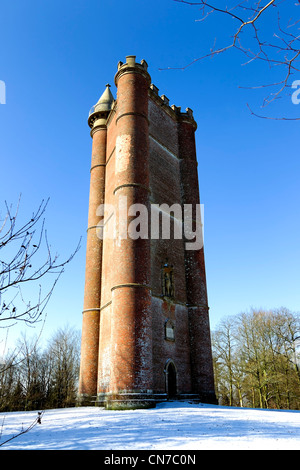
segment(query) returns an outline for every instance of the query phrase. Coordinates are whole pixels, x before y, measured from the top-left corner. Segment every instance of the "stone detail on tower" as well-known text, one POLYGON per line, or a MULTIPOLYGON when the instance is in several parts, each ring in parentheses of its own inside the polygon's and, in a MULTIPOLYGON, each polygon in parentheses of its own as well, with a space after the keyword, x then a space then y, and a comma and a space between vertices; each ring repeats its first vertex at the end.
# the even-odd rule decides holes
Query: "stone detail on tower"
MULTIPOLYGON (((181 236, 183 206, 195 208, 200 203, 195 142, 196 123, 191 108, 181 113, 181 108, 171 104, 165 95, 159 96, 157 87, 152 84, 146 61, 136 62, 135 56, 127 56, 125 63, 119 62, 115 80, 117 96, 115 101, 108 84, 96 105, 92 107, 88 120, 93 141, 92 152, 84 302, 79 390, 79 405, 94 404, 113 408, 149 407, 169 398, 191 398, 216 404, 214 385, 203 246, 190 250, 191 240, 184 230, 181 236), (159 237, 153 230, 152 209, 165 214, 165 207, 169 207, 170 237, 159 237), (145 226, 145 214, 150 216, 145 226)), ((197 220, 194 213, 190 220, 197 220)))
POLYGON ((174 289, 174 270, 172 265, 169 265, 167 261, 162 265, 161 273, 162 279, 162 296, 171 299, 173 299, 175 294, 174 289))

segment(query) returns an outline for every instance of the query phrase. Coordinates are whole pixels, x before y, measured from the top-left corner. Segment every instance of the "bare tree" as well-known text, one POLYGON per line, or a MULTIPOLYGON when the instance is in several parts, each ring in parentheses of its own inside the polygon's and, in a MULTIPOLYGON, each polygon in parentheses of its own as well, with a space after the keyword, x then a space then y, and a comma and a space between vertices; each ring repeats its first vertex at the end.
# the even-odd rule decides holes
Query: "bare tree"
POLYGON ((213 334, 213 345, 215 361, 215 370, 219 370, 219 385, 223 380, 223 402, 224 400, 224 390, 229 390, 226 394, 228 398, 228 403, 226 402, 229 406, 233 405, 234 374, 234 358, 235 340, 233 332, 235 327, 235 318, 229 317, 222 321, 218 329, 213 334), (222 369, 223 374, 220 373, 222 369))
POLYGON ((253 310, 222 321, 217 329, 213 334, 213 351, 215 368, 216 386, 220 402, 224 404, 268 408, 300 409, 300 382, 299 371, 296 354, 297 341, 299 337, 300 327, 300 318, 299 313, 294 313, 282 308, 277 310, 264 311, 260 310, 253 310))
MULTIPOLYGON (((19 351, 18 360, 13 362, 10 367, 6 367, 0 375, 0 411, 38 410, 71 406, 76 405, 80 358, 80 331, 75 330, 71 327, 67 326, 57 330, 49 340, 47 347, 41 347, 36 337, 27 338, 23 333, 17 342, 19 351)), ((8 356, 4 362, 10 361, 8 356)))
POLYGON ((48 202, 43 200, 36 211, 23 223, 18 223, 20 199, 15 210, 5 202, 5 214, 0 223, 0 327, 10 327, 16 323, 21 321, 27 324, 31 325, 40 320, 47 305, 57 282, 65 267, 73 258, 80 246, 80 240, 74 252, 66 260, 60 261, 58 254, 53 254, 48 241, 44 217, 48 202), (46 281, 50 276, 54 277, 46 293, 42 292, 41 280, 46 281), (25 289, 30 284, 30 298, 25 298, 25 289), (36 298, 32 300, 32 289, 34 285, 36 298))
MULTIPOLYGON (((172 0, 178 3, 196 7, 200 10, 199 22, 206 21, 211 21, 213 32, 219 29, 216 21, 221 19, 225 21, 228 34, 226 39, 222 38, 220 43, 219 38, 216 38, 210 50, 205 52, 193 61, 184 66, 178 68, 184 69, 199 61, 227 52, 234 49, 242 53, 245 59, 243 63, 248 64, 254 61, 261 61, 274 71, 274 80, 270 83, 261 83, 248 88, 265 88, 271 90, 263 101, 263 107, 280 98, 284 92, 289 91, 292 86, 293 74, 300 71, 300 37, 299 30, 300 20, 296 18, 300 11, 300 0, 291 1, 283 0, 244 0, 237 2, 230 0, 225 4, 218 2, 202 0, 195 2, 184 0, 172 0)), ((248 104, 251 113, 257 117, 286 120, 300 120, 300 118, 271 118, 254 113, 248 104)))
POLYGON ((51 393, 49 398, 53 407, 63 407, 72 406, 76 403, 80 358, 80 332, 68 326, 58 330, 51 339, 48 348, 48 363, 51 364, 51 393))

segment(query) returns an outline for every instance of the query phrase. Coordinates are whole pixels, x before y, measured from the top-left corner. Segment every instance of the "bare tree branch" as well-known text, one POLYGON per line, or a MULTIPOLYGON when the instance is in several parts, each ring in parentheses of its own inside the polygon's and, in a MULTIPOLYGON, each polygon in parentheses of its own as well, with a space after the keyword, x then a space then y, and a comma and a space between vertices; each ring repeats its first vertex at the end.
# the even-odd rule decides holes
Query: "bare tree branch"
POLYGON ((5 202, 6 213, 0 229, 0 320, 5 328, 13 325, 18 321, 24 321, 27 325, 31 325, 40 319, 48 303, 59 278, 64 271, 65 266, 73 259, 80 247, 80 240, 75 250, 68 258, 60 262, 58 254, 53 254, 49 244, 45 224, 44 216, 49 200, 41 202, 36 212, 32 214, 28 221, 19 226, 17 222, 19 213, 20 198, 16 210, 12 213, 12 208, 5 202), (47 292, 43 295, 41 285, 36 283, 53 275, 56 276, 47 292), (27 284, 36 288, 36 299, 32 301, 32 295, 29 300, 25 300, 24 288, 27 284))
MULTIPOLYGON (((12 440, 28 432, 34 428, 37 424, 41 424, 41 420, 44 413, 44 411, 40 412, 38 412, 38 415, 36 419, 24 430, 23 430, 17 434, 6 440, 1 443, 0 442, 0 446, 3 446, 12 440)), ((3 424, 2 425, 3 427, 3 424)))
MULTIPOLYGON (((267 85, 246 87, 253 89, 264 87, 269 87, 276 90, 263 99, 262 108, 278 99, 291 86, 290 82, 294 73, 300 72, 300 43, 299 24, 300 20, 295 20, 297 6, 300 11, 300 1, 292 3, 285 0, 267 0, 263 3, 255 0, 244 0, 238 3, 228 0, 228 5, 222 8, 204 0, 196 2, 184 0, 172 0, 175 2, 198 7, 202 15, 201 19, 196 21, 203 21, 215 14, 231 17, 233 21, 233 26, 229 24, 228 28, 233 28, 233 33, 227 35, 231 38, 225 40, 225 44, 220 47, 213 46, 209 52, 201 55, 183 67, 167 67, 167 69, 179 69, 183 70, 199 61, 227 52, 231 49, 237 50, 246 56, 247 60, 244 65, 257 61, 266 62, 270 68, 275 68, 276 77, 281 70, 283 75, 281 80, 275 80, 267 85), (288 13, 292 16, 287 18, 288 13)), ((277 118, 284 120, 298 120, 298 118, 277 118)), ((218 22, 216 29, 220 26, 218 22)))
POLYGON ((295 118, 279 117, 269 117, 262 115, 260 115, 254 112, 251 108, 247 102, 247 106, 251 114, 255 116, 256 117, 263 119, 272 120, 289 121, 298 121, 300 120, 300 116, 299 118, 295 118))

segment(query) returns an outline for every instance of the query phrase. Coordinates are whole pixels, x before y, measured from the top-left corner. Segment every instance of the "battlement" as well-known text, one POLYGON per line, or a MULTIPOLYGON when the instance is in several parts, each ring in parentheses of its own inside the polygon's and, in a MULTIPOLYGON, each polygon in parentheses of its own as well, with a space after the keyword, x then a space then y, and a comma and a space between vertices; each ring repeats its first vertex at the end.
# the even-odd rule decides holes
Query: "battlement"
POLYGON ((126 62, 119 61, 117 74, 115 76, 115 81, 116 87, 119 78, 121 74, 126 73, 137 72, 142 74, 148 79, 149 83, 149 95, 156 103, 158 105, 163 108, 165 112, 171 116, 174 120, 183 121, 187 121, 193 124, 196 130, 197 125, 194 119, 192 109, 186 108, 186 112, 182 112, 180 106, 170 105, 169 98, 163 94, 159 97, 159 89, 151 82, 151 78, 148 72, 148 63, 143 58, 139 64, 136 60, 136 56, 130 55, 126 57, 126 62))
POLYGON ((151 79, 151 78, 148 72, 147 73, 148 66, 147 62, 143 59, 140 63, 136 62, 136 56, 132 55, 128 56, 126 56, 126 62, 119 61, 118 66, 118 70, 115 76, 115 85, 118 86, 118 81, 121 75, 125 74, 126 73, 139 73, 143 75, 147 80, 150 85, 151 79))
POLYGON ((149 89, 149 95, 156 103, 160 107, 175 120, 183 121, 185 120, 192 123, 196 130, 197 126, 196 122, 194 119, 193 114, 193 110, 190 108, 186 108, 186 112, 182 112, 180 106, 172 105, 169 104, 169 98, 165 95, 159 95, 159 89, 151 82, 149 89))
POLYGON ((126 56, 126 62, 124 63, 121 61, 119 61, 118 66, 118 71, 124 66, 137 67, 141 67, 147 71, 148 67, 148 65, 147 63, 143 58, 140 63, 137 63, 135 59, 136 59, 136 56, 132 55, 128 55, 130 56, 126 56))

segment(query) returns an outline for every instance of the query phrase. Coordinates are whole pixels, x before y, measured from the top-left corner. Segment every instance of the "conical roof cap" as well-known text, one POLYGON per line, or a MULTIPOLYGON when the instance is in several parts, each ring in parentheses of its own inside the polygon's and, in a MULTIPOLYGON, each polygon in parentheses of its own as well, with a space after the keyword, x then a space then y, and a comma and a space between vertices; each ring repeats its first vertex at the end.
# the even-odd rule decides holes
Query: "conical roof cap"
POLYGON ((112 108, 112 106, 114 102, 114 98, 110 90, 110 85, 108 84, 107 83, 106 87, 105 91, 104 91, 96 105, 94 107, 94 112, 109 112, 112 108))

